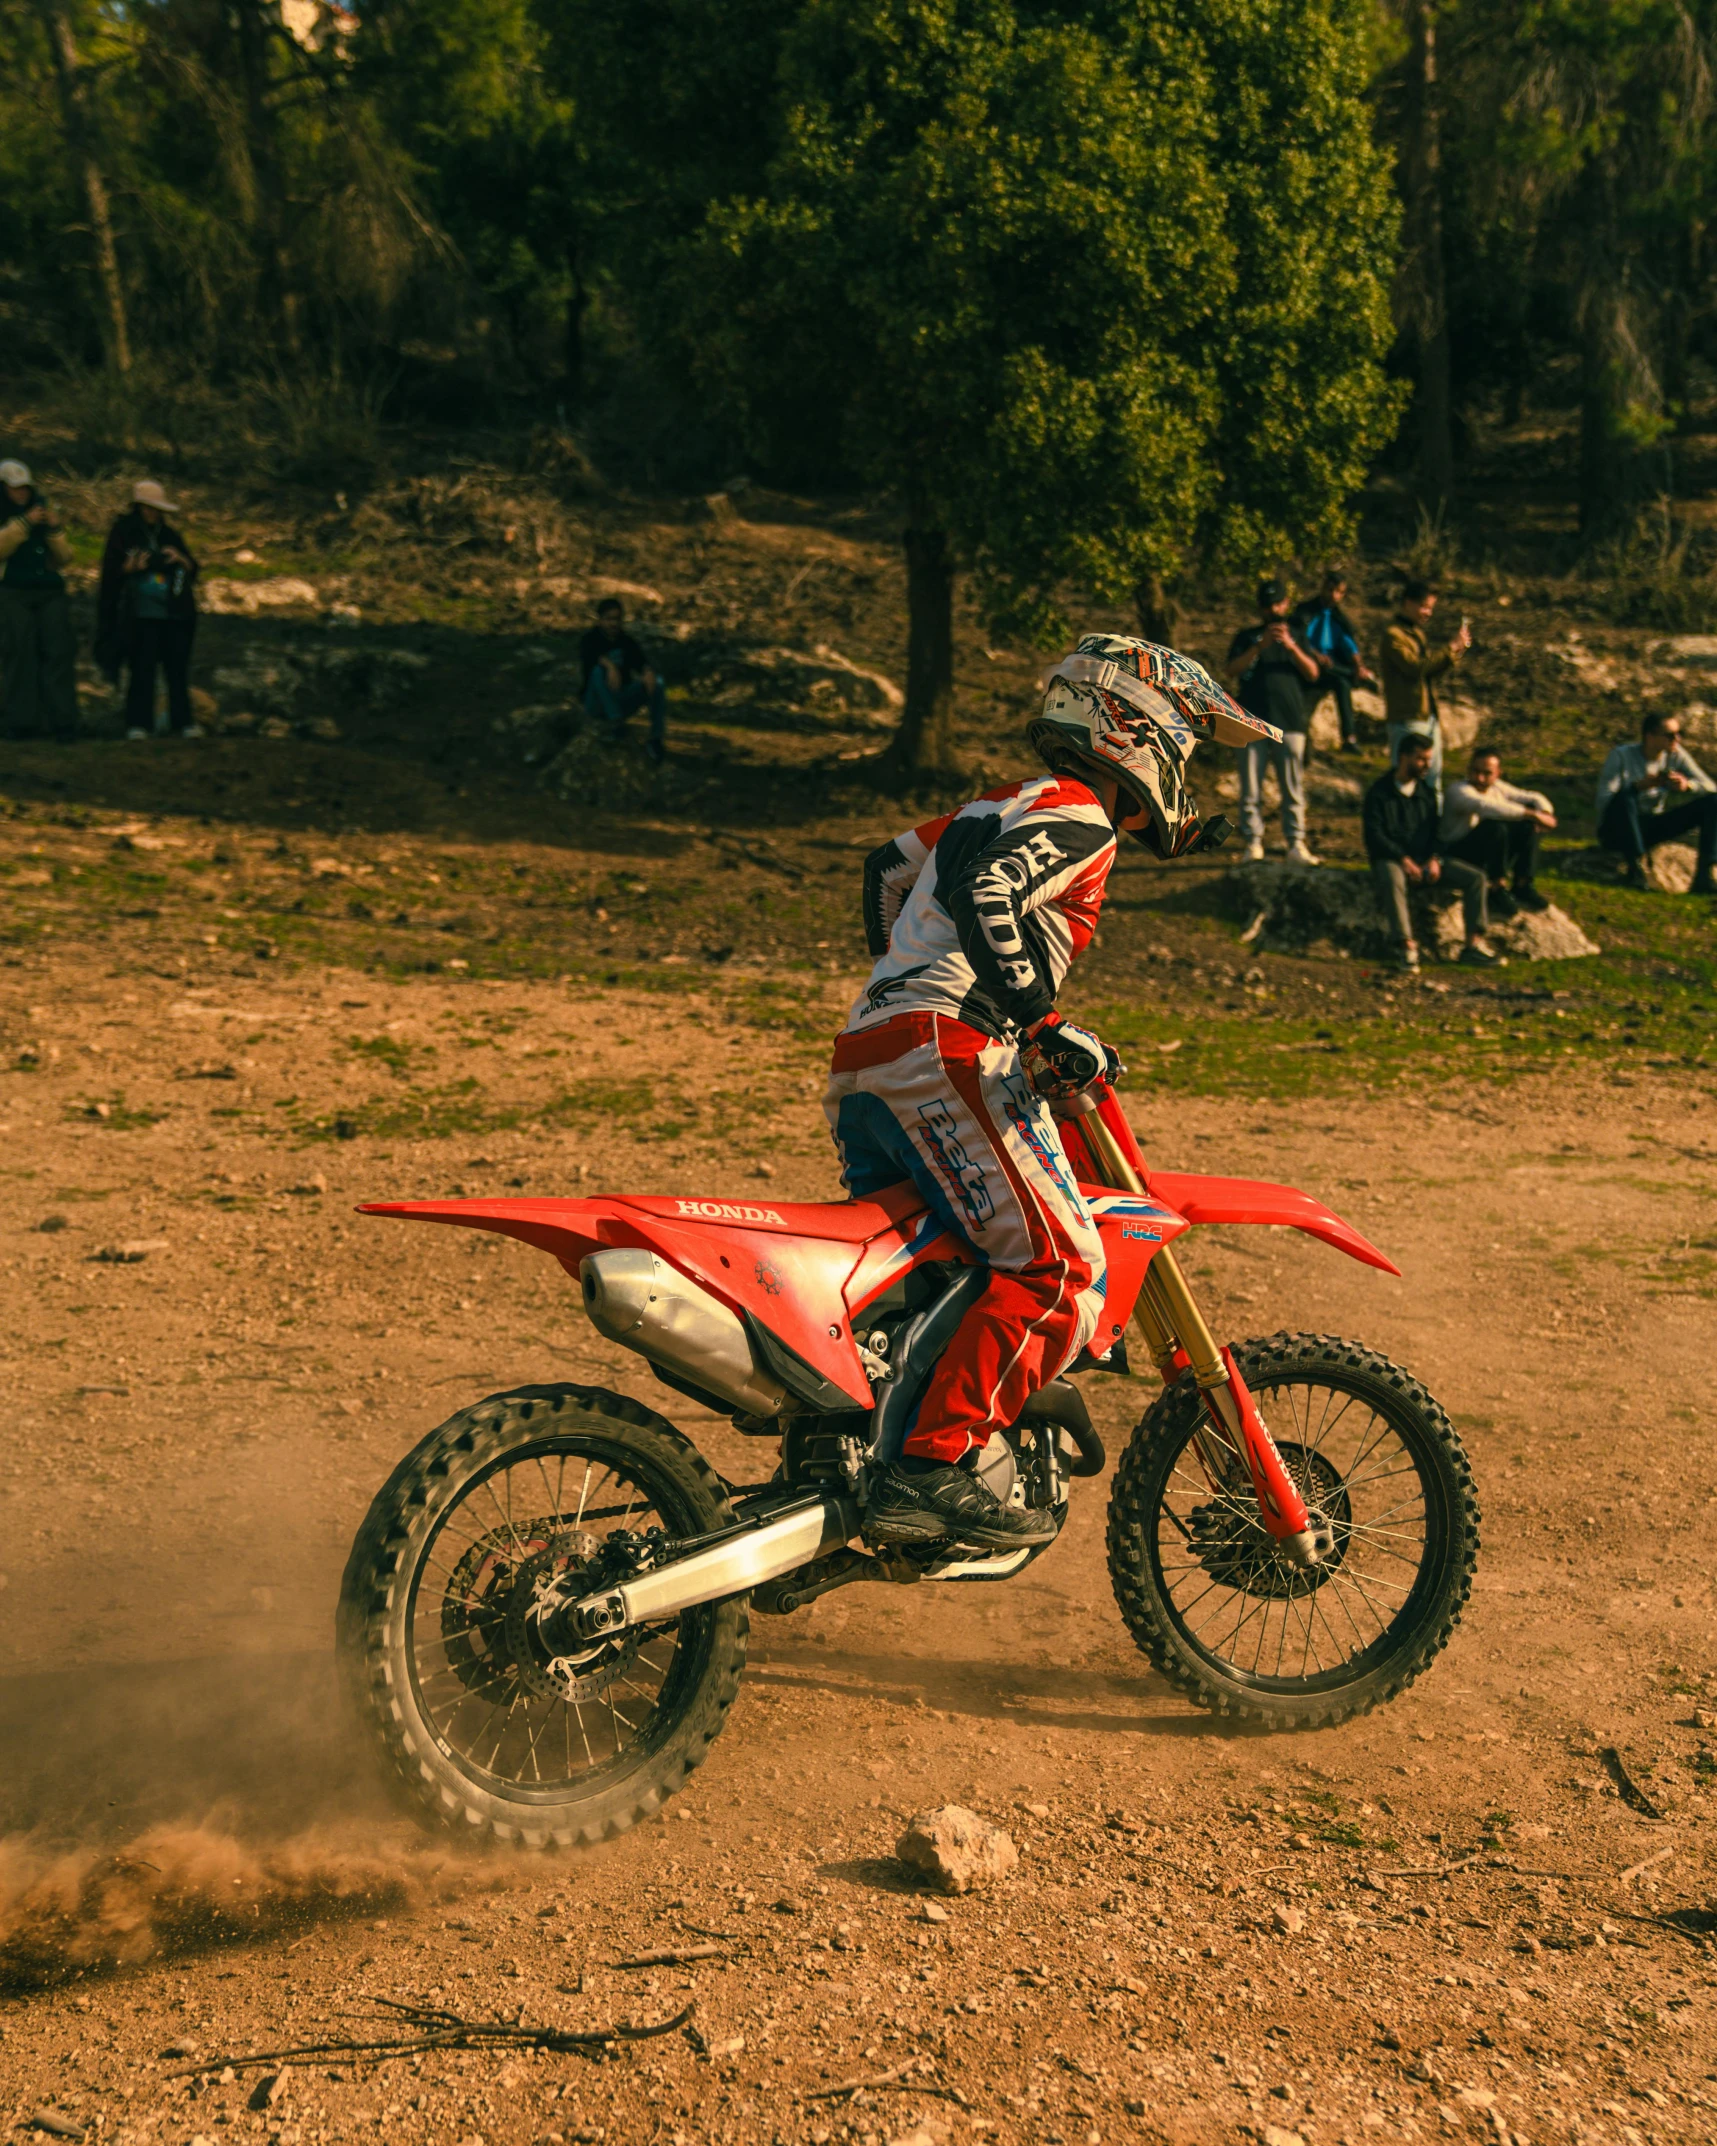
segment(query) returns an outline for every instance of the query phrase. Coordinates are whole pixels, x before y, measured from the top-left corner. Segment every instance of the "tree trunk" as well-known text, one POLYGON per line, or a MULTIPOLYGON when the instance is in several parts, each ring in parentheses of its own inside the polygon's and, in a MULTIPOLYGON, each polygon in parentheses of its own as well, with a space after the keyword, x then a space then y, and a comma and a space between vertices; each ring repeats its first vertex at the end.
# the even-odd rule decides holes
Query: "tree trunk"
POLYGON ((1160 575, 1153 573, 1142 578, 1133 591, 1134 608, 1141 635, 1145 640, 1173 648, 1182 620, 1181 606, 1167 589, 1160 575))
POLYGON ((1620 242, 1615 176, 1595 165, 1584 193, 1582 222, 1586 236, 1579 310, 1581 345, 1581 404, 1579 532, 1588 543, 1627 532, 1646 501, 1671 488, 1662 385, 1651 348, 1651 303, 1639 293, 1620 242))
POLYGON ((566 257, 571 283, 565 308, 564 361, 567 401, 575 411, 583 406, 586 389, 586 359, 585 318, 589 303, 589 293, 581 273, 580 254, 576 241, 568 241, 566 257))
POLYGON ((953 627, 952 622, 954 564, 946 530, 922 525, 915 510, 905 534, 909 628, 905 705, 896 736, 884 760, 887 776, 903 788, 927 772, 952 772, 953 627))
POLYGON ((297 300, 288 268, 286 237, 289 209, 278 140, 277 117, 272 99, 269 42, 273 30, 265 0, 235 0, 231 18, 235 26, 246 119, 247 148, 256 187, 257 211, 254 237, 262 312, 268 325, 278 333, 286 356, 298 358, 301 344, 297 300))
POLYGON ((1412 310, 1418 361, 1421 499, 1433 514, 1447 502, 1453 488, 1450 353, 1444 252, 1440 120, 1436 46, 1436 0, 1410 0, 1406 10, 1409 45, 1406 67, 1402 175, 1412 310))
POLYGON ((52 55, 66 146, 80 178, 88 212, 95 270, 102 297, 100 313, 101 338, 109 367, 122 375, 129 371, 131 361, 126 310, 105 178, 95 148, 96 132, 90 108, 88 90, 64 0, 36 0, 52 55))

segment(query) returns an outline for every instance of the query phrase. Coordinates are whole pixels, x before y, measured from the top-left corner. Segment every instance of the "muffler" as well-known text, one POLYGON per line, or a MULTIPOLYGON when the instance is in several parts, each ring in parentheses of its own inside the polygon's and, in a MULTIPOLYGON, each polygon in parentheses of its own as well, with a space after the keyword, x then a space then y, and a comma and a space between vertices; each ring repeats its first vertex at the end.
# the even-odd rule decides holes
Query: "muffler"
POLYGON ((658 1621, 693 1607, 732 1596, 792 1571, 847 1543, 857 1531, 860 1518, 854 1501, 831 1494, 797 1498, 756 1523, 742 1525, 707 1547, 606 1590, 544 1612, 539 1623, 540 1640, 552 1655, 577 1655, 592 1642, 633 1625, 658 1621))
POLYGON ((786 1387, 756 1364, 750 1338, 739 1318, 711 1294, 646 1248, 612 1248, 585 1257, 579 1270, 586 1311, 600 1333, 646 1357, 735 1410, 761 1416, 777 1415, 787 1398, 786 1387))

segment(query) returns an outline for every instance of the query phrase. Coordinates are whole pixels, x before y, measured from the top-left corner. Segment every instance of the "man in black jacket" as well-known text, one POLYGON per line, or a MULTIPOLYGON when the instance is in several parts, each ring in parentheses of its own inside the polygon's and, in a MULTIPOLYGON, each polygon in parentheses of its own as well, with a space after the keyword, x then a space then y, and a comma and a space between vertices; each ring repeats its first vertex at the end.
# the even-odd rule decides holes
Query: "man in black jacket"
POLYGON ((1400 967, 1416 973, 1420 961, 1410 910, 1410 888, 1443 884, 1457 889, 1462 897, 1466 943, 1459 958, 1463 964, 1482 967, 1501 966, 1501 959, 1484 944, 1488 920, 1485 873, 1479 866, 1436 853, 1440 811, 1430 776, 1433 743, 1426 731, 1408 730, 1400 739, 1393 770, 1376 781, 1364 798, 1363 835, 1381 905, 1393 928, 1400 967))
POLYGON ((70 740, 76 734, 75 644, 63 570, 72 554, 61 526, 21 461, 0 461, 0 734, 19 738, 44 736, 70 740))

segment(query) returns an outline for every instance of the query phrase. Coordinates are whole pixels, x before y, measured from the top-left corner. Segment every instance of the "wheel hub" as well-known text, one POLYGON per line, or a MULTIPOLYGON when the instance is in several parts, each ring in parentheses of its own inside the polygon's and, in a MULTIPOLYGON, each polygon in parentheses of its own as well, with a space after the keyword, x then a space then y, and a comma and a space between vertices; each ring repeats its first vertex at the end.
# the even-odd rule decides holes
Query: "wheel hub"
POLYGON ((1249 1481, 1226 1490, 1220 1498, 1191 1510, 1187 1518, 1193 1534, 1188 1547, 1215 1582, 1254 1596, 1277 1599, 1306 1595, 1325 1584, 1342 1563, 1351 1523, 1351 1506, 1340 1474, 1323 1456, 1298 1443, 1277 1441, 1282 1462, 1307 1505, 1310 1528, 1331 1530, 1333 1547, 1316 1565, 1298 1564, 1265 1528, 1249 1481))
POLYGON ((643 1634, 636 1626, 573 1650, 552 1650, 543 1637, 544 1616, 602 1584, 602 1560, 595 1537, 568 1533, 551 1540, 521 1565, 510 1591, 504 1622, 506 1648, 514 1671, 525 1688, 537 1697, 575 1701, 598 1698, 631 1667, 643 1634))

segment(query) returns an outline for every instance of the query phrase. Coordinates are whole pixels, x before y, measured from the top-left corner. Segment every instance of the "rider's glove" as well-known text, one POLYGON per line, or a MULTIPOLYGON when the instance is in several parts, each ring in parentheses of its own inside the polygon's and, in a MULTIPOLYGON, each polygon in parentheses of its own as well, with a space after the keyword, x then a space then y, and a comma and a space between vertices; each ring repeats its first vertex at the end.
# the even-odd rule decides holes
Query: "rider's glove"
POLYGON ((1053 1012, 1027 1030, 1023 1060, 1029 1082, 1039 1094, 1054 1098, 1071 1098, 1100 1082, 1113 1083, 1125 1070, 1118 1054, 1097 1036, 1064 1020, 1058 1013, 1053 1012))

